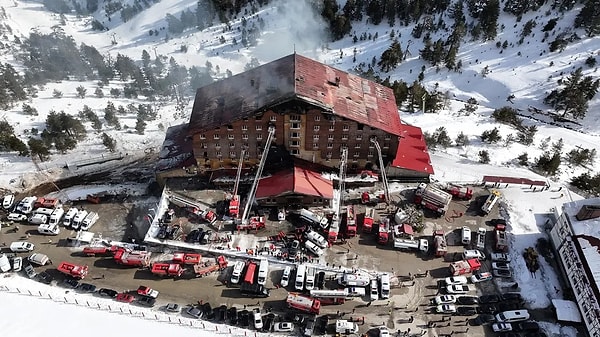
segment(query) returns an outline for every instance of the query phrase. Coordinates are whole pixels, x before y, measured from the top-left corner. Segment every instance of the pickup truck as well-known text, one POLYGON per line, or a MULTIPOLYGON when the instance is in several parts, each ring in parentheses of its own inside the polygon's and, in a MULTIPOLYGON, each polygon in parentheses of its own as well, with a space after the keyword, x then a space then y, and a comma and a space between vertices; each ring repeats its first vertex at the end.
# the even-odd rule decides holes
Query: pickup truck
POLYGON ((153 298, 157 298, 159 294, 159 292, 158 291, 146 286, 139 286, 139 288, 137 290, 137 294, 139 295, 153 298))

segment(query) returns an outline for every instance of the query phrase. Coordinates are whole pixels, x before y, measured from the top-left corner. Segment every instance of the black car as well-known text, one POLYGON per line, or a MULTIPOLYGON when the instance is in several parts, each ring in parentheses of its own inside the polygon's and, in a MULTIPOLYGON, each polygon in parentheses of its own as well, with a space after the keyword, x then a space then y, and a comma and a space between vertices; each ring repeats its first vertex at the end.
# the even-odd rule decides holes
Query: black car
POLYGON ((265 318, 263 324, 263 331, 268 332, 270 332, 273 328, 273 326, 275 322, 275 316, 273 313, 269 313, 265 318))
POLYGON ((230 322, 233 325, 237 325, 238 323, 238 312, 236 307, 231 307, 229 310, 228 315, 230 322))
POLYGON ((178 225, 172 225, 172 226, 168 228, 167 233, 166 235, 167 239, 175 239, 177 236, 180 230, 180 226, 178 225))
POLYGON ((206 244, 208 244, 211 234, 212 236, 212 232, 211 230, 207 230, 203 232, 199 239, 199 243, 203 245, 206 244))
POLYGON ((458 296, 456 299, 456 303, 462 305, 469 305, 478 304, 478 298, 473 296, 458 296))
POLYGON ((118 292, 114 290, 106 288, 102 288, 98 290, 98 294, 101 296, 109 297, 111 298, 115 298, 118 294, 118 292))
POLYGON ((456 308, 456 314, 462 316, 472 316, 477 314, 477 309, 474 307, 462 306, 460 306, 456 308))
POLYGON ((500 302, 501 298, 499 295, 494 294, 492 295, 484 295, 479 297, 479 303, 483 304, 496 303, 500 302))
POLYGON ((69 278, 68 278, 63 281, 63 286, 74 289, 78 287, 79 286, 79 282, 77 280, 69 278))
POLYGON ((163 223, 163 224, 160 225, 159 230, 157 236, 158 239, 162 239, 161 240, 166 238, 168 233, 168 224, 163 223))
POLYGON ((54 277, 47 272, 45 271, 40 273, 36 275, 36 277, 39 282, 46 284, 50 284, 53 281, 54 277))
POLYGON ((200 239, 200 238, 204 231, 202 228, 191 230, 186 237, 186 242, 191 243, 198 243, 200 239))
POLYGON ((228 309, 226 305, 223 305, 214 310, 216 311, 216 314, 217 320, 220 322, 227 320, 228 314, 228 309))
POLYGON ((80 283, 78 287, 77 288, 78 291, 86 293, 92 293, 96 291, 96 286, 92 284, 86 283, 80 283))
POLYGON ((142 297, 138 299, 136 303, 140 305, 148 307, 152 307, 155 305, 156 301, 156 299, 151 297, 146 296, 142 296, 142 297))
POLYGON ((481 314, 489 314, 493 315, 497 313, 498 311, 498 309, 496 305, 492 304, 487 304, 489 305, 483 305, 478 308, 478 313, 481 314))
POLYGON ((206 319, 211 320, 213 319, 215 315, 214 311, 211 306, 210 303, 203 303, 201 307, 201 309, 203 313, 203 315, 206 319))
POLYGON ((516 303, 512 302, 502 302, 497 304, 496 304, 498 311, 508 311, 517 310, 522 308, 522 306, 516 303))
POLYGON ((524 301, 522 295, 519 293, 513 292, 509 292, 511 293, 507 293, 501 294, 501 297, 502 301, 507 301, 522 302, 524 301))
POLYGON ((324 335, 327 333, 327 327, 329 322, 329 318, 327 315, 323 315, 323 316, 318 317, 316 321, 315 331, 317 334, 324 335))
POLYGON ((494 323, 496 322, 495 316, 491 314, 481 314, 477 316, 474 321, 475 325, 484 325, 494 323))
POLYGON ((305 316, 296 313, 292 311, 287 311, 285 317, 285 321, 290 321, 294 323, 296 325, 303 325, 305 321, 305 316))
POLYGON ((524 321, 526 322, 513 323, 512 326, 514 331, 517 332, 537 332, 541 329, 538 323, 530 321, 524 321))
POLYGON ((245 327, 249 326, 250 324, 250 314, 247 309, 246 311, 245 309, 238 313, 240 326, 245 327))
POLYGON ((316 287, 319 289, 323 289, 325 285, 325 272, 322 271, 318 273, 316 279, 316 287))
POLYGON ((501 219, 497 218, 498 219, 494 219, 490 220, 490 225, 495 227, 495 226, 499 225, 503 225, 506 226, 506 221, 505 219, 501 219))
POLYGON ((245 296, 248 296, 254 298, 258 297, 259 298, 265 298, 270 296, 270 290, 268 289, 264 286, 257 283, 250 284, 245 282, 243 282, 240 287, 240 293, 245 296))

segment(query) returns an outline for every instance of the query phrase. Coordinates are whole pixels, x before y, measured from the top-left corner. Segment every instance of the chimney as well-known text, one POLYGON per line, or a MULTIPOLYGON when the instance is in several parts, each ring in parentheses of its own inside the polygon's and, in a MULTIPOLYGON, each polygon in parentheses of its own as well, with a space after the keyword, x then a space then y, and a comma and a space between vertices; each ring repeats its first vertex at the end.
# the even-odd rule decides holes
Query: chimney
POLYGON ((592 219, 600 217, 600 205, 583 205, 579 211, 575 216, 578 221, 580 221, 592 219))

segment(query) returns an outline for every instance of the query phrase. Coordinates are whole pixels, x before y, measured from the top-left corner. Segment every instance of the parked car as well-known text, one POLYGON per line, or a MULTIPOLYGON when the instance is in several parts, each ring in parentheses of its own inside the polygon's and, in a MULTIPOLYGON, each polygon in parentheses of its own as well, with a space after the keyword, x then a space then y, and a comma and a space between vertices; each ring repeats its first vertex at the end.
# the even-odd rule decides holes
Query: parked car
POLYGON ((478 283, 491 280, 493 277, 492 273, 488 272, 485 272, 481 273, 476 273, 472 275, 470 279, 472 283, 478 283))
POLYGON ((462 296, 458 296, 456 299, 456 303, 458 304, 465 305, 469 305, 478 304, 478 296, 464 295, 462 296))
POLYGON ((513 330, 516 332, 538 332, 540 329, 540 325, 536 322, 530 321, 526 321, 524 322, 514 323, 513 326, 513 330))
POLYGON ((298 252, 298 250, 300 246, 300 241, 296 240, 293 240, 290 244, 288 248, 288 259, 290 259, 294 260, 298 252))
POLYGON ((250 324, 250 312, 247 310, 243 310, 239 312, 239 320, 240 326, 245 327, 249 326, 250 324))
POLYGON ((319 257, 319 256, 323 255, 323 250, 310 240, 306 240, 305 242, 305 246, 310 252, 319 257))
POLYGON ((498 218, 496 219, 491 219, 490 221, 490 225, 496 227, 498 225, 502 225, 506 226, 506 224, 507 224, 505 219, 498 218))
POLYGON ((379 337, 390 337, 390 335, 389 330, 385 327, 381 326, 380 328, 379 326, 379 337))
POLYGON ((446 285, 458 285, 467 284, 468 282, 467 278, 464 276, 454 276, 452 277, 446 277, 445 280, 446 285))
POLYGON ((462 306, 460 306, 456 308, 456 313, 457 315, 466 316, 472 316, 477 314, 477 309, 474 307, 462 306))
POLYGON ((492 269, 503 270, 510 270, 510 264, 506 262, 492 262, 492 269))
POLYGON ((201 310, 195 306, 191 306, 186 309, 186 314, 192 317, 197 319, 201 318, 203 314, 202 310, 201 310))
POLYGON ((289 322, 279 322, 274 324, 273 329, 274 332, 291 332, 294 330, 294 326, 293 323, 289 322))
POLYGON ((11 270, 12 268, 12 266, 8 257, 6 254, 0 253, 0 272, 7 272, 11 270))
POLYGON ((10 244, 10 250, 13 252, 29 252, 34 250, 35 249, 35 245, 29 242, 21 241, 17 241, 19 242, 14 242, 10 244))
POLYGON ((13 204, 15 199, 14 195, 7 195, 3 197, 2 202, 2 208, 6 210, 10 208, 13 204))
POLYGON ((286 266, 283 272, 282 277, 280 281, 280 285, 284 288, 288 286, 290 277, 291 275, 291 270, 292 272, 291 266, 286 266))
POLYGON ((53 280, 54 279, 52 275, 45 271, 41 272, 42 273, 37 274, 36 279, 40 282, 46 284, 50 284, 53 280))
POLYGON ((14 272, 18 272, 21 271, 23 263, 23 261, 22 257, 18 256, 16 257, 14 257, 12 261, 13 269, 14 272))
POLYGON ((502 301, 507 301, 522 302, 524 301, 522 295, 519 293, 514 292, 511 292, 507 293, 501 294, 501 297, 502 301))
POLYGON ((512 272, 509 270, 493 269, 492 273, 494 277, 505 278, 511 278, 512 276, 512 272))
POLYGON ((228 310, 226 305, 223 305, 215 309, 216 313, 216 317, 219 322, 223 322, 227 320, 228 315, 228 310))
POLYGON ((256 330, 261 330, 263 327, 263 322, 260 310, 256 310, 254 311, 253 312, 253 320, 254 326, 256 330))
POLYGON ((78 287, 79 286, 79 282, 77 280, 69 278, 66 278, 63 282, 63 286, 74 289, 78 287))
POLYGON ((34 269, 32 265, 28 263, 27 263, 24 268, 24 271, 28 278, 33 279, 36 275, 37 274, 34 269))
POLYGON ((488 304, 480 306, 478 310, 480 314, 495 314, 499 312, 498 308, 497 308, 496 304, 488 304))
POLYGON ((86 293, 92 293, 96 291, 96 286, 92 284, 86 283, 80 283, 77 288, 78 291, 86 293))
POLYGON ((491 295, 483 295, 479 297, 479 303, 483 304, 492 303, 496 303, 500 302, 501 298, 499 295, 493 294, 491 295))
POLYGON ((490 314, 479 314, 474 321, 475 325, 483 325, 490 324, 496 322, 494 315, 490 314))
POLYGON ((129 303, 133 302, 135 299, 136 298, 132 295, 127 293, 120 293, 116 296, 116 300, 120 302, 129 303))
POLYGON ((522 308, 522 304, 521 306, 520 303, 512 302, 501 302, 497 304, 496 305, 499 311, 507 311, 518 310, 522 308))
POLYGON ((493 324, 492 325, 492 330, 495 332, 509 332, 513 330, 512 328, 512 324, 510 323, 495 323, 493 324))
POLYGON ((7 217, 8 220, 11 221, 15 221, 19 222, 26 221, 28 217, 26 216, 28 215, 17 213, 10 213, 7 217))
POLYGON ((266 317, 264 321, 263 327, 263 331, 268 332, 270 332, 273 328, 273 326, 275 322, 275 316, 273 313, 269 313, 266 317))
POLYGON ((228 312, 228 316, 230 321, 230 324, 235 325, 237 325, 238 321, 238 312, 236 306, 229 308, 228 312))
POLYGON ((447 292, 450 294, 464 294, 469 292, 470 290, 470 288, 466 285, 450 285, 446 287, 447 292))
POLYGON ((319 316, 316 320, 316 325, 315 329, 317 334, 324 335, 328 334, 327 333, 327 327, 329 323, 329 319, 328 315, 321 315, 323 316, 319 316))
POLYGON ((137 300, 136 303, 140 305, 148 307, 153 307, 155 304, 157 299, 150 297, 143 296, 137 300))
POLYGON ((179 313, 181 309, 179 305, 180 304, 174 303, 168 303, 164 308, 166 312, 175 313, 179 313))
POLYGON ((114 298, 115 297, 118 295, 118 292, 114 290, 106 288, 102 288, 98 290, 98 295, 106 297, 114 298))
POLYGON ((210 320, 214 319, 215 313, 213 309, 210 304, 211 303, 205 303, 201 306, 201 310, 203 311, 203 317, 206 319, 210 320))
POLYGON ((454 304, 456 301, 456 296, 452 295, 439 295, 434 298, 434 300, 433 300, 436 305, 449 304, 454 304))
POLYGON ((445 304, 441 305, 438 305, 436 308, 436 312, 439 313, 456 313, 456 306, 451 304, 445 304))
POLYGON ((511 259, 509 255, 505 253, 492 253, 490 256, 491 260, 494 262, 511 262, 511 259))
POLYGON ((37 265, 43 266, 49 263, 51 261, 50 260, 47 255, 39 253, 34 253, 28 258, 29 262, 33 263, 37 265))

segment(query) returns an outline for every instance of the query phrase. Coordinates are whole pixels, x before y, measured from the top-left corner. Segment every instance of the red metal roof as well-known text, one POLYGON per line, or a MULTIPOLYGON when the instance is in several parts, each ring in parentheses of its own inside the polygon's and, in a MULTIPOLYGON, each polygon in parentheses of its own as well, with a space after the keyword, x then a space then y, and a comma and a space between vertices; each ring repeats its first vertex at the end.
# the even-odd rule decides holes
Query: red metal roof
POLYGON ((532 180, 525 178, 510 177, 496 176, 483 176, 483 182, 501 183, 520 184, 526 185, 543 186, 547 186, 548 184, 546 181, 532 180))
POLYGON ((333 199, 333 186, 332 181, 324 178, 320 173, 298 167, 294 168, 278 172, 269 177, 264 178, 259 181, 256 194, 256 199, 261 199, 289 194, 298 194, 322 197, 326 199, 333 199))
POLYGON ((430 174, 433 174, 434 172, 427 149, 427 146, 421 129, 412 125, 401 124, 401 137, 399 146, 395 158, 392 162, 392 166, 430 174))
POLYGON ((189 126, 189 132, 194 133, 213 129, 239 119, 248 118, 268 109, 295 99, 318 107, 337 116, 343 117, 400 136, 401 123, 392 89, 342 71, 295 53, 234 76, 207 85, 197 90, 189 126))

